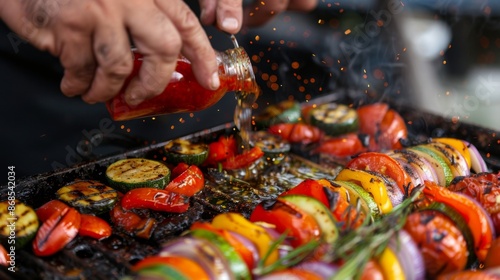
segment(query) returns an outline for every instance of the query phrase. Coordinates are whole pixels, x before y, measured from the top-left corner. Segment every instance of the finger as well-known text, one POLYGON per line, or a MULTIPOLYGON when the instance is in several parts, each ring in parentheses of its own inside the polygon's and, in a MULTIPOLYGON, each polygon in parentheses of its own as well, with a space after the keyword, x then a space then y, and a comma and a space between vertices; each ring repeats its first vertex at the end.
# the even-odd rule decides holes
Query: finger
POLYGON ((61 82, 61 90, 65 95, 70 97, 74 96, 81 95, 88 91, 93 80, 96 67, 96 63, 93 55, 92 46, 90 39, 90 35, 78 34, 73 33, 66 36, 76 37, 71 40, 67 37, 60 56, 60 60, 64 70, 64 75, 61 82))
POLYGON ((280 1, 272 1, 256 1, 251 5, 245 8, 244 13, 244 17, 243 21, 244 25, 249 26, 256 26, 261 25, 265 23, 271 19, 276 15, 284 11, 288 8, 289 2, 288 0, 280 1))
POLYGON ((216 21, 216 14, 217 0, 199 0, 200 10, 201 11, 200 16, 200 20, 202 24, 207 25, 215 25, 216 21))
MULTIPOLYGON (((179 34, 172 22, 154 5, 144 7, 144 11, 131 14, 126 21, 138 52, 143 55, 143 61, 140 69, 138 75, 131 80, 130 84, 125 93, 125 100, 131 105, 136 105, 145 100, 160 94, 165 88, 175 69, 182 42, 179 34)), ((138 2, 141 5, 148 2, 138 2)))
POLYGON ((308 12, 313 10, 317 7, 318 1, 319 0, 290 0, 290 3, 288 7, 288 10, 292 10, 308 12))
POLYGON ((126 78, 128 77, 132 70, 133 62, 127 33, 118 19, 107 18, 104 24, 99 26, 94 32, 93 39, 93 50, 97 64, 94 78, 90 88, 81 98, 88 103, 104 102, 110 99, 118 93, 122 87, 126 78))
POLYGON ((166 16, 170 18, 182 37, 182 53, 191 61, 194 74, 200 85, 208 89, 216 90, 219 86, 218 68, 215 53, 203 28, 200 24, 196 16, 188 6, 182 1, 175 1, 177 4, 172 4, 171 0, 156 0, 158 7, 164 12, 166 16))
POLYGON ((217 26, 222 30, 231 34, 236 34, 241 29, 242 19, 243 17, 242 0, 218 0, 217 3, 216 14, 217 26))

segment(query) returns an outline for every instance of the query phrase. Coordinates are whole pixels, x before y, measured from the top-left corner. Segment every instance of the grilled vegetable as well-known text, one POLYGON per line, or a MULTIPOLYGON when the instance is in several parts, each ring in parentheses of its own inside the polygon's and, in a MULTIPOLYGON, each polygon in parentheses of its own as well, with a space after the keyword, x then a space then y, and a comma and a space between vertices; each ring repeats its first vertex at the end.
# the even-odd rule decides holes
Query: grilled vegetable
POLYGON ((288 142, 283 139, 278 135, 273 134, 266 131, 257 131, 251 135, 250 145, 259 147, 262 151, 267 162, 277 164, 282 161, 290 150, 291 146, 288 142))
POLYGON ((6 268, 9 264, 10 260, 10 256, 8 255, 7 251, 4 247, 4 246, 0 244, 0 266, 5 266, 6 268))
POLYGON ((121 205, 125 211, 126 210, 137 208, 149 209, 157 211, 180 213, 186 212, 189 207, 189 197, 180 194, 165 190, 160 190, 153 188, 136 188, 126 193, 121 200, 121 205))
POLYGON ((60 212, 54 212, 42 225, 39 229, 33 242, 33 252, 38 256, 49 256, 55 254, 70 242, 78 233, 80 227, 81 219, 80 213, 74 208, 69 207, 60 212))
POLYGON ((173 192, 187 196, 191 196, 197 193, 202 190, 205 184, 204 176, 201 170, 195 165, 190 165, 188 168, 175 177, 173 179, 165 188, 165 190, 173 192))
POLYGON ((355 207, 359 204, 360 213, 364 213, 368 217, 368 221, 372 220, 376 220, 380 218, 382 213, 377 203, 373 197, 369 192, 359 185, 355 183, 348 181, 343 181, 337 180, 332 182, 332 186, 339 190, 338 191, 349 203, 355 207))
POLYGON ((81 220, 80 227, 78 233, 81 236, 87 236, 99 240, 109 237, 112 233, 112 229, 108 223, 104 220, 96 216, 87 214, 81 214, 81 220))
POLYGON ((6 201, 0 202, 0 242, 4 244, 8 247, 13 246, 20 249, 33 239, 39 227, 39 222, 35 211, 29 206, 17 200, 10 200, 6 201))
POLYGON ((424 158, 429 162, 430 162, 432 166, 436 172, 438 176, 438 180, 439 181, 435 182, 441 186, 448 186, 451 182, 453 178, 453 174, 451 169, 442 155, 439 154, 425 146, 421 145, 416 146, 409 148, 409 149, 415 152, 424 158))
POLYGON ((301 117, 301 111, 300 104, 296 101, 290 100, 286 100, 266 107, 263 112, 255 116, 255 122, 258 128, 262 129, 267 128, 272 125, 280 123, 295 123, 299 121, 301 117))
POLYGON ((158 278, 161 279, 176 279, 180 280, 187 279, 207 280, 211 279, 205 270, 197 263, 189 258, 181 256, 148 256, 133 266, 133 271, 135 271, 139 277, 157 275, 164 278, 158 278))
POLYGON ((106 173, 106 177, 111 187, 115 188, 124 193, 132 189, 137 188, 148 187, 152 188, 163 189, 170 180, 170 170, 167 166, 160 162, 142 158, 131 158, 129 159, 125 159, 119 160, 108 166, 106 173))
POLYGON ((166 157, 168 162, 173 164, 177 164, 181 162, 191 165, 200 165, 207 159, 208 155, 208 145, 201 143, 194 143, 189 140, 185 139, 174 139, 176 140, 169 141, 164 147, 166 157))
POLYGON ((58 199, 77 209, 80 213, 93 214, 101 214, 110 211, 117 201, 118 199, 118 194, 116 190, 105 185, 98 181, 90 180, 79 180, 71 183, 59 189, 56 193, 58 199))
POLYGON ((143 217, 131 211, 124 210, 120 204, 121 203, 117 203, 110 212, 110 217, 113 224, 122 230, 129 235, 139 237, 144 239, 148 239, 150 238, 157 223, 155 219, 151 217, 143 217))
POLYGON ((53 199, 44 204, 40 207, 36 209, 36 213, 38 217, 38 218, 41 222, 45 222, 54 212, 61 212, 65 209, 69 207, 71 207, 61 201, 57 199, 53 199))
POLYGON ((283 139, 291 143, 295 143, 306 144, 315 143, 321 140, 323 136, 324 132, 319 129, 318 127, 304 123, 298 122, 300 123, 281 123, 275 124, 269 127, 268 132, 278 135, 283 139))
POLYGON ((328 103, 317 106, 309 111, 311 124, 316 126, 325 132, 326 135, 337 136, 348 133, 355 132, 358 130, 358 116, 356 110, 347 106, 342 104, 331 103, 328 103))
POLYGON ((324 241, 329 243, 333 242, 338 238, 339 232, 334 218, 327 207, 319 201, 317 199, 303 195, 299 195, 287 194, 289 195, 280 196, 280 199, 290 202, 303 210, 314 218, 318 224, 321 230, 322 237, 324 241))

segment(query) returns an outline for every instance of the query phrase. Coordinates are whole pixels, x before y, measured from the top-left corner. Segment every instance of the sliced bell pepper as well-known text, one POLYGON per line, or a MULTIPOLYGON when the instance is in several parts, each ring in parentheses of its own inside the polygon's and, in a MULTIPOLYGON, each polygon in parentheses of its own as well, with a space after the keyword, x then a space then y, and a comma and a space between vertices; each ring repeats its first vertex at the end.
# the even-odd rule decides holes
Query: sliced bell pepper
POLYGON ((222 161, 222 166, 224 169, 231 170, 245 168, 249 166, 264 155, 264 153, 261 149, 261 148, 256 146, 240 154, 236 155, 232 157, 227 158, 223 163, 222 161))
POLYGON ((81 236, 86 236, 94 238, 100 240, 109 237, 112 233, 112 229, 108 222, 96 216, 88 214, 81 214, 81 222, 78 234, 81 236))
POLYGON ((373 174, 366 171, 346 168, 341 170, 337 176, 335 180, 354 182, 362 187, 371 194, 376 202, 380 209, 383 214, 387 213, 391 211, 393 207, 392 203, 388 195, 386 186, 382 179, 373 174))
POLYGON ((121 206, 126 210, 134 208, 143 208, 157 211, 181 213, 187 211, 189 207, 189 197, 166 190, 161 190, 154 188, 137 188, 129 191, 125 194, 121 200, 121 206))
POLYGON ((172 179, 172 180, 165 188, 166 191, 170 191, 176 193, 187 196, 191 196, 203 189, 205 182, 204 176, 202 172, 198 166, 194 165, 190 165, 187 169, 172 179))

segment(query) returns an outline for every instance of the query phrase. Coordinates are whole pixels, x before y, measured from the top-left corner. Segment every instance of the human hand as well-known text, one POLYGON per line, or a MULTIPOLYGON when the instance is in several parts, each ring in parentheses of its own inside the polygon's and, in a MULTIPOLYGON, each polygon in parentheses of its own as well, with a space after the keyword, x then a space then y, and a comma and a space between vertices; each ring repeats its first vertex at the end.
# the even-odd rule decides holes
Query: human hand
MULTIPOLYGON (((39 49, 45 50, 58 57, 65 71, 61 84, 61 89, 66 96, 81 95, 83 100, 89 103, 102 102, 109 100, 118 93, 132 69, 133 64, 129 39, 132 40, 144 59, 138 76, 133 78, 125 92, 125 100, 132 105, 138 104, 144 100, 159 94, 165 88, 175 68, 178 56, 180 52, 192 62, 194 74, 203 87, 214 89, 219 86, 215 53, 203 29, 196 16, 182 0, 164 0, 146 1, 136 0, 122 1, 118 0, 96 1, 58 0, 2 1, 0 3, 0 17, 15 32, 39 49)), ((218 22, 224 22, 224 14, 231 18, 241 18, 241 6, 230 4, 239 1, 221 0, 206 0, 208 7, 213 7, 212 2, 217 2, 215 12, 218 22), (225 11, 220 17, 218 11, 225 11)), ((236 24, 222 24, 221 28, 229 27, 224 31, 233 32, 239 30, 241 20, 236 24)))
POLYGON ((243 25, 250 27, 261 25, 267 22, 280 13, 286 10, 295 11, 303 11, 305 12, 313 10, 317 5, 318 0, 261 0, 259 1, 255 1, 249 6, 245 7, 244 12, 243 25))

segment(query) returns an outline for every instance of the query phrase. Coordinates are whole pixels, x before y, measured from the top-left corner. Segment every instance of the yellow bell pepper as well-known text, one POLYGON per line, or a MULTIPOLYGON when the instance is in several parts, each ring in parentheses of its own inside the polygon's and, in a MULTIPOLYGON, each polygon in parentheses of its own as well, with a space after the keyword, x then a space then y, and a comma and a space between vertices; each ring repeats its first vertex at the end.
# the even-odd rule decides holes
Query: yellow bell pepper
MULTIPOLYGON (((214 217, 212 224, 215 228, 232 231, 241 235, 247 238, 256 245, 260 258, 263 258, 268 252, 271 245, 274 241, 268 232, 262 227, 253 223, 244 217, 242 214, 229 212, 220 214, 214 217)), ((265 265, 269 265, 277 261, 280 256, 277 249, 271 252, 266 260, 265 265)))
POLYGON ((378 258, 378 262, 380 265, 385 280, 405 280, 405 275, 401 265, 394 252, 387 246, 378 258))
POLYGON ((346 168, 339 172, 335 180, 344 181, 349 181, 355 183, 359 185, 373 196, 374 199, 383 214, 390 212, 392 210, 393 206, 387 192, 387 188, 383 180, 377 176, 366 171, 346 168))
POLYGON ((462 140, 453 138, 433 138, 432 141, 441 143, 446 144, 456 149, 464 158, 470 170, 471 167, 471 157, 469 149, 467 146, 462 140))

